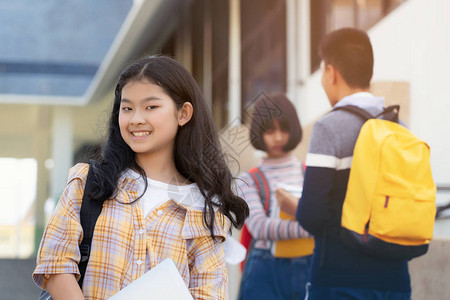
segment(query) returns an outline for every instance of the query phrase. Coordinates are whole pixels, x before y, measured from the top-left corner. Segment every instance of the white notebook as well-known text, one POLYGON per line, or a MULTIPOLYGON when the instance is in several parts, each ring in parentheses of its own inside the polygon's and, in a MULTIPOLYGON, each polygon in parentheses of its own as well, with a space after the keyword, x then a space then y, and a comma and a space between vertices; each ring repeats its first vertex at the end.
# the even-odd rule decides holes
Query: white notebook
POLYGON ((185 284, 173 260, 169 258, 167 258, 155 267, 148 271, 142 276, 108 299, 113 300, 139 300, 148 298, 154 300, 193 300, 193 298, 185 284))

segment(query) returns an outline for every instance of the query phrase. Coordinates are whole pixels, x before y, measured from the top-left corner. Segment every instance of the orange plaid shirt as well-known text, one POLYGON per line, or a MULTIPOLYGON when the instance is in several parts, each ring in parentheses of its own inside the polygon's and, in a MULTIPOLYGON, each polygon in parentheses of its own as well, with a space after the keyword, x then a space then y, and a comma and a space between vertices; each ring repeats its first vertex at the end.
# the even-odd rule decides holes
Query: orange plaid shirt
MULTIPOLYGON (((216 211, 215 235, 221 238, 222 242, 215 241, 211 238, 209 230, 204 227, 202 211, 169 200, 144 217, 139 201, 133 201, 138 197, 136 180, 125 177, 120 185, 116 196, 104 202, 102 211, 97 221, 92 242, 92 249, 83 284, 83 293, 86 299, 107 299, 167 258, 172 258, 194 299, 227 299, 227 273, 223 245, 230 223, 228 219, 216 211)), ((32 277, 36 284, 45 290, 49 274, 74 273, 79 280, 78 263, 81 257, 78 246, 82 239, 82 228, 80 222, 80 211, 84 188, 89 166, 85 164, 78 164, 70 170, 68 183, 47 226, 42 239, 37 258, 37 265, 32 277)), ((152 298, 150 290, 144 297, 152 298)))

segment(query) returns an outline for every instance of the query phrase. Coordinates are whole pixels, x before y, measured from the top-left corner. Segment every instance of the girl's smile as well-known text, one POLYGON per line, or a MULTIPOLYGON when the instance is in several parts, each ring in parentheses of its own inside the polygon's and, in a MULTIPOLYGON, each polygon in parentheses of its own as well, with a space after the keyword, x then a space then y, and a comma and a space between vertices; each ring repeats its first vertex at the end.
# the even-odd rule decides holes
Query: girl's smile
POLYGON ((132 135, 136 138, 134 139, 144 138, 150 135, 151 133, 151 131, 132 131, 132 135))

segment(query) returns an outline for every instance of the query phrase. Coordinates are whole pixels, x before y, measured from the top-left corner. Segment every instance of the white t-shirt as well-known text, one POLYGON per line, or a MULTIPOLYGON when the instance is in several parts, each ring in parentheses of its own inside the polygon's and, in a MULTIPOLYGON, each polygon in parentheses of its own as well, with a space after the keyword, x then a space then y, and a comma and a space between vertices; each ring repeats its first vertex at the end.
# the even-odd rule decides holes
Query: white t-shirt
MULTIPOLYGON (((196 182, 188 185, 174 185, 151 179, 147 177, 147 181, 148 185, 144 195, 139 199, 145 216, 150 212, 167 201, 172 200, 177 203, 192 207, 196 209, 202 210, 204 206, 204 198, 201 194, 196 182)), ((131 170, 126 171, 123 176, 132 178, 138 180, 138 195, 142 195, 145 187, 140 174, 130 169, 131 170)))
MULTIPOLYGON (((197 184, 193 183, 188 185, 176 185, 164 183, 160 181, 154 180, 147 177, 148 185, 144 195, 139 199, 145 216, 153 210, 168 200, 172 200, 185 206, 189 206, 198 210, 203 211, 205 200, 199 189, 197 184)), ((227 263, 234 265, 239 263, 245 259, 246 254, 246 250, 240 243, 230 236, 227 235, 226 241, 224 243, 225 259, 227 263)), ((130 169, 123 173, 122 177, 129 177, 138 181, 138 195, 140 195, 144 192, 145 185, 140 174, 130 169)), ((216 195, 213 199, 214 202, 219 203, 216 195)), ((216 206, 213 210, 217 210, 216 206)))

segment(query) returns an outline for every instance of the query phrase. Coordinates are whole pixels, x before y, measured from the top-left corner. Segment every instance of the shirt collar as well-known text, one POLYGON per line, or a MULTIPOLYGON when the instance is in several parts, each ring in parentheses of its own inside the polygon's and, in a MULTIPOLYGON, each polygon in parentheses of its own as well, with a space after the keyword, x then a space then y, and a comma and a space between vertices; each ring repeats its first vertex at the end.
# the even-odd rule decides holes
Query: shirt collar
POLYGON ((288 164, 290 164, 296 161, 297 160, 295 156, 292 153, 285 156, 278 158, 273 158, 265 157, 261 159, 260 165, 271 166, 278 166, 288 164))
MULTIPOLYGON (((182 186, 182 188, 189 189, 189 193, 177 193, 175 190, 170 193, 172 197, 167 201, 171 200, 178 205, 183 207, 186 209, 192 209, 196 210, 203 211, 205 203, 205 199, 201 193, 196 183, 193 183, 187 186, 182 186)), ((143 188, 145 185, 140 174, 130 169, 128 169, 123 172, 119 178, 119 190, 123 189, 128 191, 130 195, 129 197, 123 197, 125 200, 125 202, 131 202, 133 201, 144 192, 143 188)), ((173 189, 177 190, 177 186, 167 184, 160 182, 162 185, 166 185, 168 189, 174 190, 173 189)), ((219 205, 220 202, 217 196, 214 196, 212 201, 219 205)), ((218 211, 218 206, 214 206, 214 211, 218 211)), ((152 184, 149 184, 148 187, 149 188, 152 184)))
POLYGON ((334 105, 334 108, 343 106, 352 105, 357 106, 361 108, 374 108, 383 109, 385 104, 384 102, 384 98, 382 97, 377 97, 372 94, 368 92, 360 92, 347 96, 343 98, 334 105))

